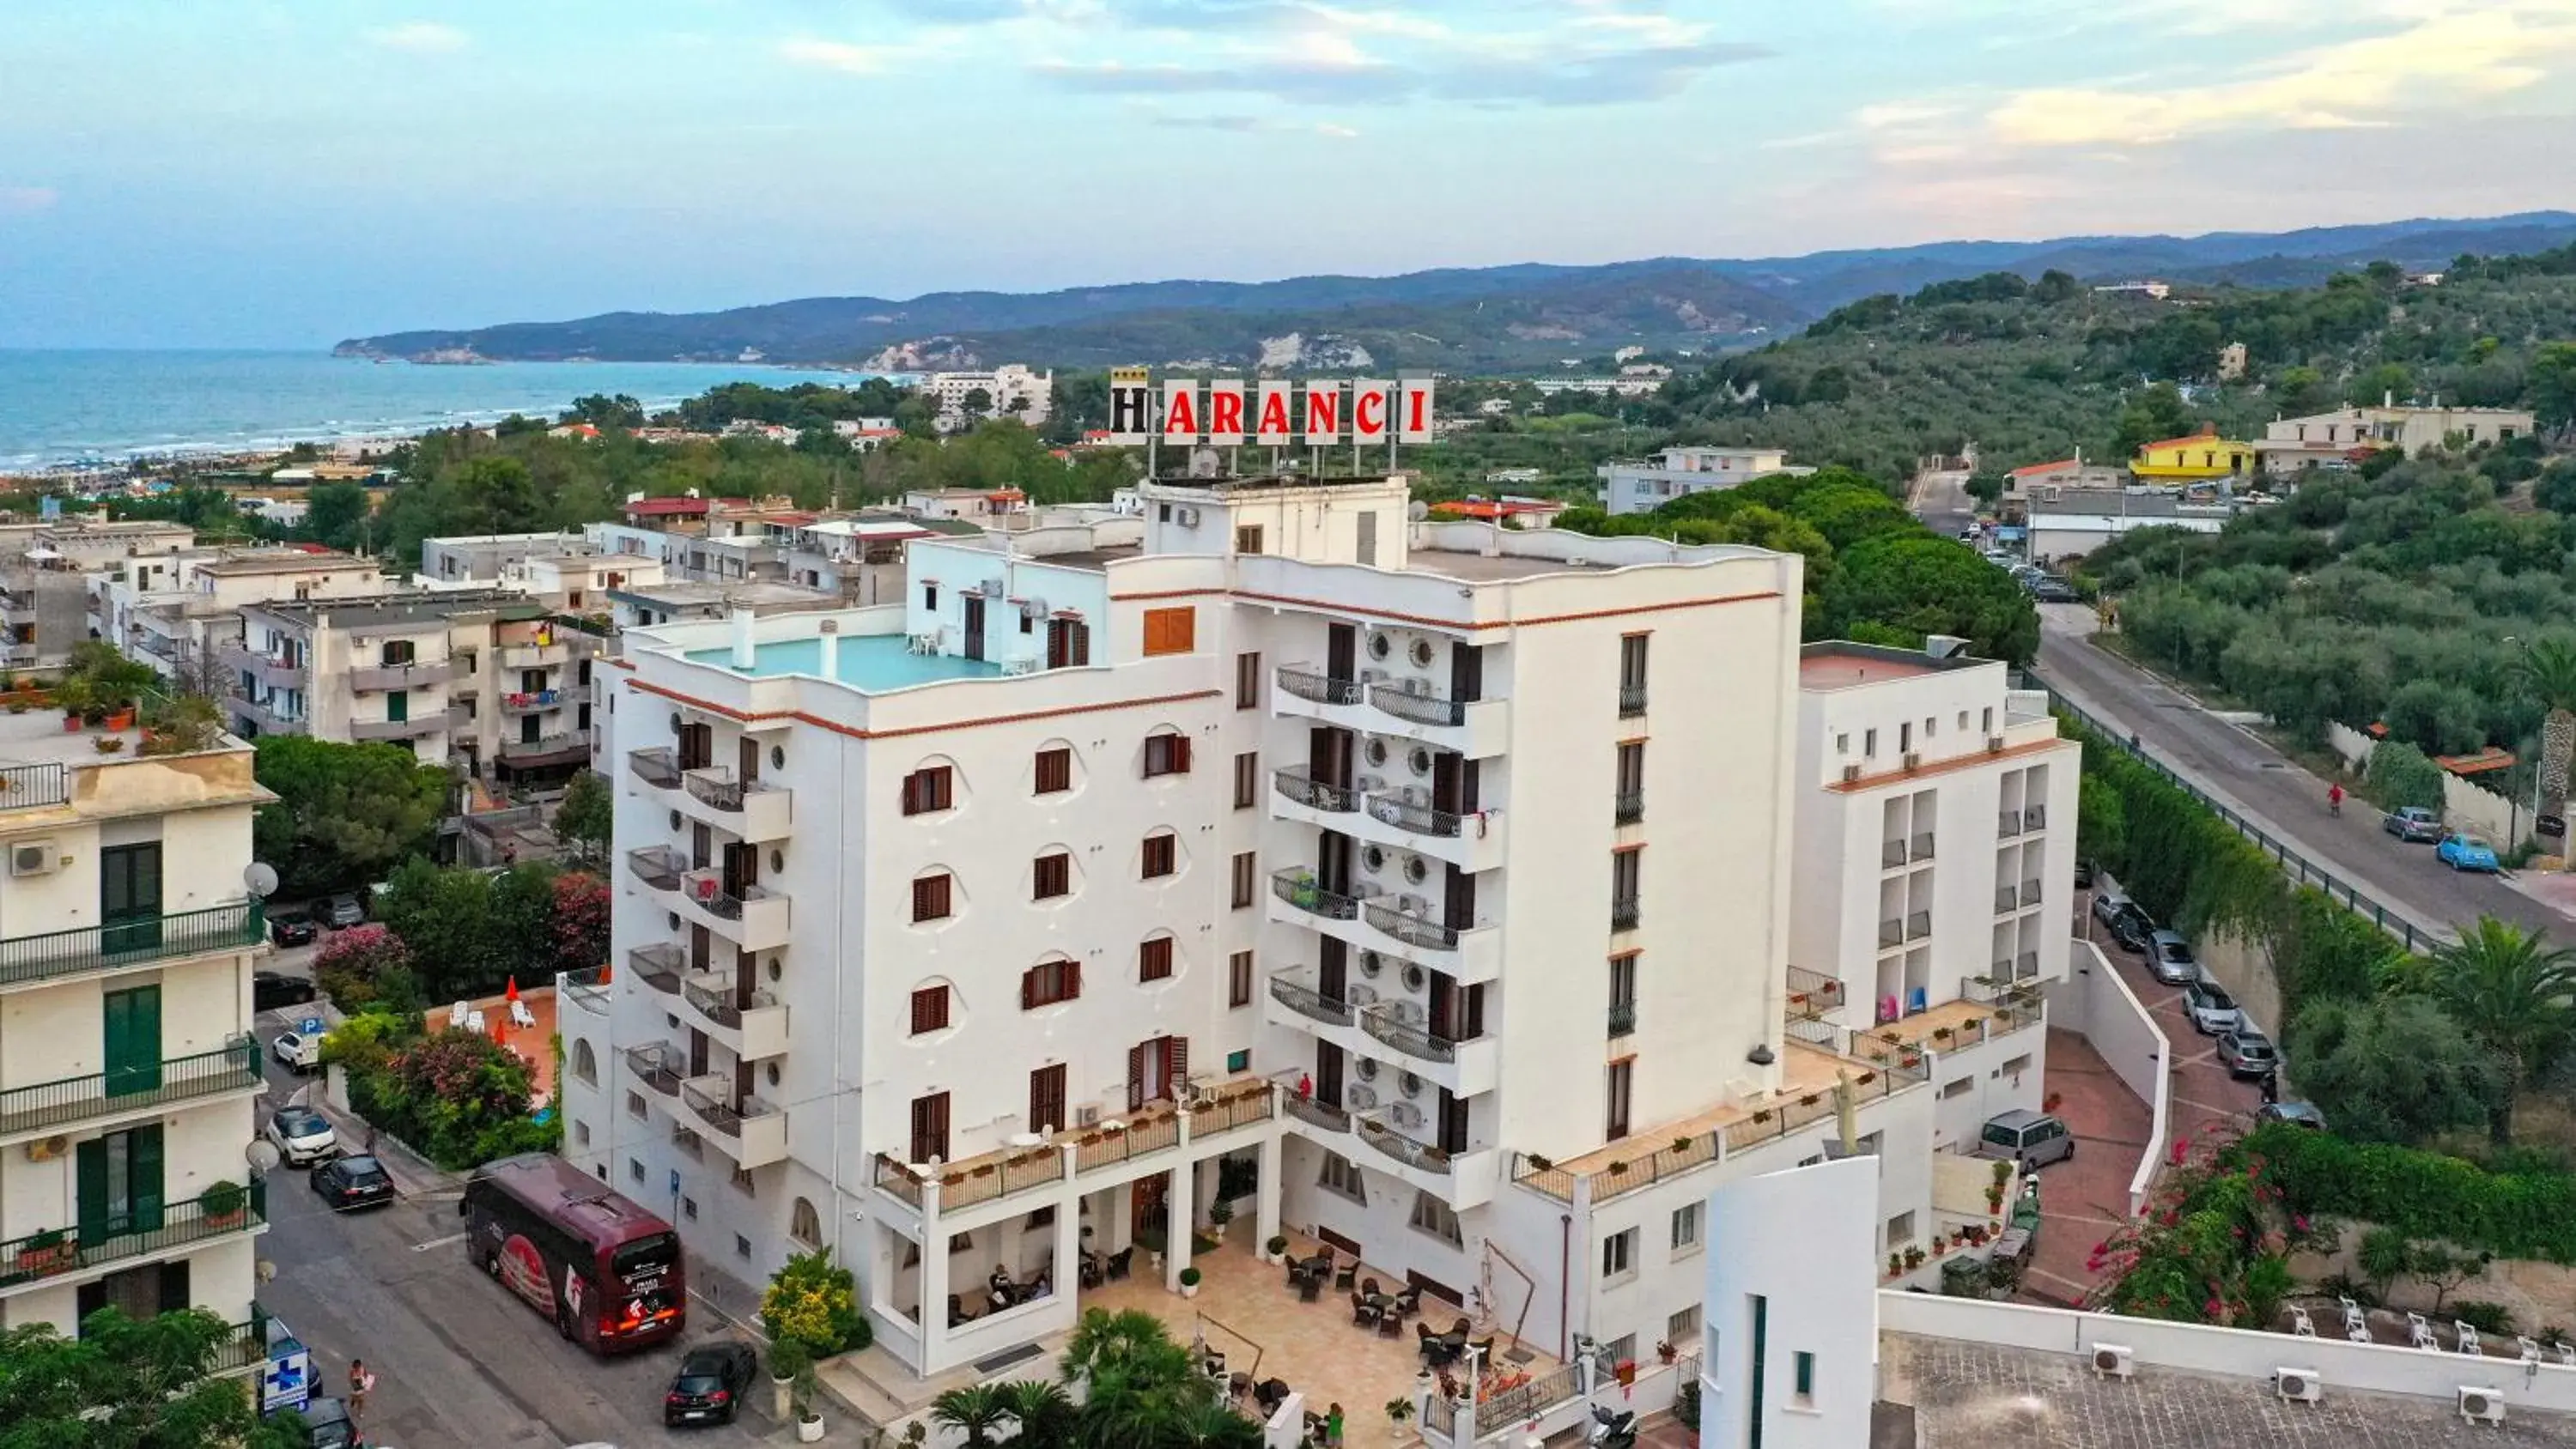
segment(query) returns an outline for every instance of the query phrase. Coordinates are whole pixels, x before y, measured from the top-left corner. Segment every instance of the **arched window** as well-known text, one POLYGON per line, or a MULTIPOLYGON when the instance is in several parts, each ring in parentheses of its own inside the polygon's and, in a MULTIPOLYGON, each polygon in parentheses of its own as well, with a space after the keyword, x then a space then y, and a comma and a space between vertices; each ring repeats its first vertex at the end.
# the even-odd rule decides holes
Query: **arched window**
POLYGON ((818 1214, 811 1200, 799 1196, 793 1203, 789 1231, 794 1240, 809 1247, 820 1247, 822 1243, 818 1214))
POLYGON ((587 1040, 576 1040, 573 1057, 573 1072, 578 1079, 588 1084, 596 1085, 597 1080, 595 1058, 592 1046, 587 1040))

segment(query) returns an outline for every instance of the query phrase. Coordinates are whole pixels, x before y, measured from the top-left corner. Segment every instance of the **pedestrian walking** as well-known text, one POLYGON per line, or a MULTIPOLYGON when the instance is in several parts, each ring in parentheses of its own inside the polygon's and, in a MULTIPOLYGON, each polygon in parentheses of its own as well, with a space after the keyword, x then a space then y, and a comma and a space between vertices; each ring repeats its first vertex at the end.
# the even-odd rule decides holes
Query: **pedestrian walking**
POLYGON ((2260 1090, 2263 1103, 2267 1105, 2277 1104, 2279 1097, 2277 1069, 2267 1069, 2260 1080, 2260 1090))
POLYGON ((348 1378, 349 1389, 348 1394, 351 1415, 354 1420, 363 1415, 369 1395, 376 1384, 376 1376, 372 1370, 367 1369, 362 1360, 353 1359, 350 1366, 348 1378))
POLYGON ((364 1141, 366 1153, 371 1156, 375 1154, 377 1147, 377 1125, 370 1120, 367 1125, 364 1141))

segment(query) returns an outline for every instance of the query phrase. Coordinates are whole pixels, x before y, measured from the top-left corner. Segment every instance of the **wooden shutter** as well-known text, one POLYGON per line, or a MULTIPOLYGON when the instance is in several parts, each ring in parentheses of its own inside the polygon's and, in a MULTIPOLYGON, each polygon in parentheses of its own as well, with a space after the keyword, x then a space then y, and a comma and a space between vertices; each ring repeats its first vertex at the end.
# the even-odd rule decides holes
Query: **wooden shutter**
POLYGON ((1191 770, 1191 740, 1188 736, 1174 735, 1171 741, 1172 756, 1171 773, 1186 774, 1191 770))
POLYGON ((1069 1000, 1078 998, 1081 993, 1081 965, 1079 961, 1069 959, 1063 962, 1064 996, 1069 1000))
POLYGON ((1023 973, 1022 981, 1021 1002, 1023 1010, 1033 1009, 1037 1004, 1037 986, 1039 973, 1043 968, 1034 967, 1023 973))
POLYGON ((1145 1094, 1148 1049, 1144 1044, 1131 1048, 1128 1058, 1128 1110, 1132 1112, 1141 1109, 1147 1100, 1145 1094))
POLYGON ((920 790, 921 780, 918 772, 904 777, 902 788, 902 813, 907 816, 920 813, 920 790))
POLYGON ((1176 1096, 1180 1083, 1188 1076, 1188 1038, 1175 1036, 1166 1038, 1166 1068, 1167 1090, 1176 1096))
POLYGON ((1033 1070, 1030 1075, 1030 1096, 1028 1127, 1031 1132, 1062 1128, 1065 1124, 1066 1067, 1061 1063, 1033 1070))

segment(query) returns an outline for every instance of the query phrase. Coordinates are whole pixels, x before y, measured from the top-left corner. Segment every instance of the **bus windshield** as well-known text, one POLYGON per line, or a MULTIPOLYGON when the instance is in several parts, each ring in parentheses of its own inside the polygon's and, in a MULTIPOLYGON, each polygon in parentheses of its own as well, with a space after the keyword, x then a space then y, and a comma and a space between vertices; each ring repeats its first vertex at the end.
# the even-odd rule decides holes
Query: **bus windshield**
POLYGON ((622 1280, 646 1276, 667 1268, 677 1257, 678 1247, 675 1235, 665 1233, 623 1244, 612 1252, 609 1265, 612 1272, 622 1280))

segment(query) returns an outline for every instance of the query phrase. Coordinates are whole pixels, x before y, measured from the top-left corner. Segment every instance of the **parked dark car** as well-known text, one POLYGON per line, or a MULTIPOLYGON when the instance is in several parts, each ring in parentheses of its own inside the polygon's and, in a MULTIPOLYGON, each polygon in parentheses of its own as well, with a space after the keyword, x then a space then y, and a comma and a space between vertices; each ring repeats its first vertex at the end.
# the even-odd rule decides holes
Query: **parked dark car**
POLYGON ((318 930, 311 916, 305 913, 289 911, 273 915, 269 919, 269 933, 273 943, 279 947, 288 948, 313 944, 318 936, 318 930))
POLYGON ((2256 1117, 2259 1123, 2281 1122, 2293 1124, 2311 1130, 2323 1131, 2327 1126, 2323 1112, 2312 1103, 2300 1101, 2266 1103, 2257 1110, 2256 1117))
POLYGON ((366 1449, 367 1444, 343 1400, 329 1397, 316 1397, 309 1400, 299 1412, 308 1430, 311 1449, 366 1449))
POLYGON ((377 1159, 370 1155, 338 1157, 315 1168, 310 1177, 311 1188, 337 1211, 390 1204, 395 1196, 394 1184, 377 1159))
POLYGON ((2028 584, 2029 591, 2034 601, 2048 603, 2068 603, 2080 601, 2081 595, 2070 585, 2064 581, 2053 577, 2043 577, 2028 584))
POLYGON ((2149 934, 2144 953, 2148 968, 2158 982, 2168 985, 2187 985, 2201 980, 2201 971, 2187 940, 2178 933, 2170 930, 2158 929, 2149 934))
POLYGON ((2443 833, 2443 827, 2436 813, 2424 807, 2408 806, 2383 815, 2383 830, 2406 842, 2429 843, 2437 841, 2443 833))
POLYGON ((749 1390, 756 1372, 756 1354, 748 1344, 732 1341, 703 1343, 687 1352, 664 1399, 665 1426, 696 1422, 733 1423, 743 1396, 749 1390))
POLYGON ((2092 909, 2095 918, 2101 922, 2118 945, 2130 950, 2143 951, 2156 928, 2154 921, 2144 909, 2125 896, 2106 892, 2095 899, 2092 909))
POLYGON ((2216 1057, 2237 1079, 2258 1078, 2278 1069, 2279 1061, 2277 1051, 2269 1039, 2251 1028, 2241 1027, 2218 1038, 2216 1057))
POLYGON ((317 990, 312 980, 267 970, 254 972, 253 1004, 255 1010, 262 1011, 312 1002, 317 998, 317 990))
POLYGON ((316 906, 316 913, 323 923, 335 929, 343 929, 364 923, 366 918, 362 903, 357 893, 341 893, 330 897, 316 906))

